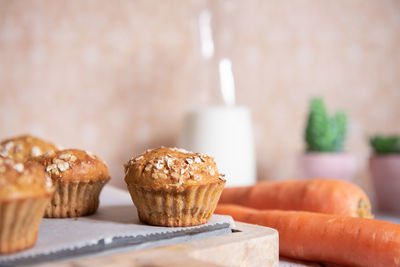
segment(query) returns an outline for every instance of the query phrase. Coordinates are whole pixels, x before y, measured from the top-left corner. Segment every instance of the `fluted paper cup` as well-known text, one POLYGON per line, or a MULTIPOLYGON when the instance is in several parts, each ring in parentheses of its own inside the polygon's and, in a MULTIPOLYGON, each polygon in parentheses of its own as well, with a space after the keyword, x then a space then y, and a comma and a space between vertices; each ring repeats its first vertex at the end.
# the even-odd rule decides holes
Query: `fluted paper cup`
POLYGON ((50 200, 51 196, 40 197, 28 199, 12 200, 0 202, 0 254, 4 254, 16 252, 30 247, 34 245, 36 241, 40 223, 43 217, 44 211, 50 200))
POLYGON ((139 218, 142 222, 153 225, 173 227, 192 226, 204 224, 210 219, 215 209, 222 191, 226 182, 222 180, 218 182, 202 185, 196 185, 186 186, 182 191, 175 188, 163 189, 155 190, 150 187, 146 187, 133 184, 127 186, 131 196, 133 201, 138 211, 139 218))
POLYGON ((53 198, 45 210, 45 217, 50 218, 58 218, 75 217, 93 214, 97 209, 99 205, 99 195, 105 183, 104 181, 84 182, 74 182, 62 183, 58 181, 55 183, 56 191, 53 198))

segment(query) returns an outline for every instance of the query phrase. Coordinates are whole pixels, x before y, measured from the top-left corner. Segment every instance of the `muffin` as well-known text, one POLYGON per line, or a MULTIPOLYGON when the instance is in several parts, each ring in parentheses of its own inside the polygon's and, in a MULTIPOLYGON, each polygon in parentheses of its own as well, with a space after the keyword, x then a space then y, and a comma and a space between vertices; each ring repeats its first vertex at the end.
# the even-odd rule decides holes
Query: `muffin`
POLYGON ((28 135, 11 138, 5 140, 0 143, 0 156, 11 158, 18 161, 25 161, 32 157, 38 156, 48 152, 57 150, 57 148, 54 144, 50 143, 38 138, 28 135))
POLYGON ((108 169, 104 162, 93 153, 76 149, 67 149, 65 150, 53 151, 32 159, 34 161, 38 162, 44 166, 46 171, 51 178, 56 189, 54 196, 45 211, 45 217, 52 218, 74 217, 88 215, 96 212, 99 204, 99 196, 103 187, 110 179, 108 169))
POLYGON ((40 223, 46 207, 49 203, 54 193, 54 188, 51 181, 40 164, 33 162, 28 162, 24 163, 0 156, 0 254, 13 253, 33 246, 36 241, 40 223))
POLYGON ((133 202, 137 209, 139 218, 143 222, 152 225, 175 227, 200 225, 206 223, 214 212, 221 193, 225 184, 225 181, 222 174, 219 174, 217 167, 212 157, 202 154, 189 152, 181 149, 161 147, 153 150, 149 150, 135 158, 132 158, 128 163, 124 165, 125 171, 125 180, 133 202))

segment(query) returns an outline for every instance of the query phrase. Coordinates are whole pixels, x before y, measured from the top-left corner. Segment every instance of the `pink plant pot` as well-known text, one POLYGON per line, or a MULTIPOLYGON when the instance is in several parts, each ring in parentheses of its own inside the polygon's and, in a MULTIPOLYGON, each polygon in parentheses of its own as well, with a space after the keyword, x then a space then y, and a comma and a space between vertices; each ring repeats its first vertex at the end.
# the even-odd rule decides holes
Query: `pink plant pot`
POLYGON ((370 172, 371 170, 373 184, 375 189, 378 208, 383 211, 386 211, 400 214, 400 155, 375 155, 370 157, 369 162, 370 172))
POLYGON ((344 153, 322 153, 314 152, 312 153, 306 153, 300 156, 298 164, 299 164, 299 173, 301 178, 326 178, 339 179, 351 182, 355 176, 356 168, 356 160, 354 156, 350 154, 344 153))

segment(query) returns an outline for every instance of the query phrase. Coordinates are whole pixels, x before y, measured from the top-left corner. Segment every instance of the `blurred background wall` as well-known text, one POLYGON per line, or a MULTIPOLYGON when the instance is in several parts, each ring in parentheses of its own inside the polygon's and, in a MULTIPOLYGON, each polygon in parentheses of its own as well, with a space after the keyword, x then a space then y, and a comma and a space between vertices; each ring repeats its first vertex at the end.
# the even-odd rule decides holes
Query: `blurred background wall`
POLYGON ((296 176, 296 159, 303 150, 303 129, 310 97, 322 96, 330 110, 342 109, 348 112, 350 125, 346 150, 357 155, 359 167, 357 182, 369 190, 366 161, 370 151, 366 139, 373 133, 400 133, 400 1, 305 1, 256 1, 209 1, 201 0, 179 1, 90 1, 86 0, 58 1, 4 1, 0 2, 0 136, 4 138, 23 133, 30 133, 53 141, 65 147, 83 148, 95 152, 108 162, 113 178, 113 183, 122 185, 123 172, 121 165, 134 155, 148 148, 163 145, 174 145, 179 134, 183 116, 191 108, 207 105, 221 104, 217 72, 217 61, 222 57, 231 57, 236 83, 238 104, 249 106, 253 114, 259 179, 282 179, 296 176), (209 61, 201 58, 198 21, 199 12, 207 8, 212 12, 213 37, 215 42, 215 57, 209 61))

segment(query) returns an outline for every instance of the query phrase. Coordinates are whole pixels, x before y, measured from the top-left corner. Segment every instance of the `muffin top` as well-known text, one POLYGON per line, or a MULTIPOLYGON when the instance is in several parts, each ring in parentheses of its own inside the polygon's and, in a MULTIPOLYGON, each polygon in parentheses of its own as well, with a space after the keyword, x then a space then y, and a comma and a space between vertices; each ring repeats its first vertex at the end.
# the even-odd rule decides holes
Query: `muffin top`
POLYGON ((38 156, 50 151, 54 151, 58 149, 54 144, 50 143, 38 138, 29 135, 21 136, 4 140, 0 144, 0 156, 7 157, 11 158, 18 161, 25 161, 32 157, 38 156))
POLYGON ((190 152, 182 149, 161 147, 156 149, 148 150, 135 158, 132 158, 128 163, 124 165, 125 171, 125 181, 129 184, 135 184, 143 186, 149 186, 154 189, 166 189, 175 188, 180 189, 190 185, 198 185, 224 181, 224 175, 219 174, 218 170, 213 158, 204 154, 190 152))
POLYGON ((52 151, 31 159, 33 161, 38 162, 44 166, 46 171, 54 181, 58 181, 62 183, 74 182, 107 181, 110 179, 108 169, 104 161, 103 161, 94 154, 90 152, 76 149, 65 149, 67 150, 52 151))
POLYGON ((52 195, 54 192, 54 188, 51 180, 45 172, 42 166, 35 162, 18 162, 12 159, 0 156, 0 201, 48 195, 52 195))

